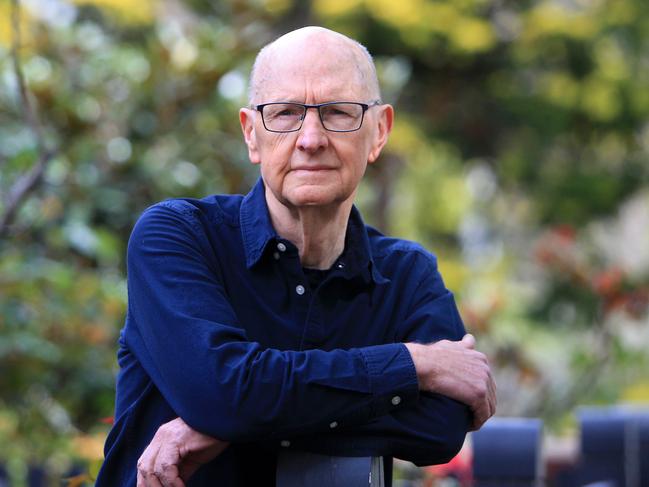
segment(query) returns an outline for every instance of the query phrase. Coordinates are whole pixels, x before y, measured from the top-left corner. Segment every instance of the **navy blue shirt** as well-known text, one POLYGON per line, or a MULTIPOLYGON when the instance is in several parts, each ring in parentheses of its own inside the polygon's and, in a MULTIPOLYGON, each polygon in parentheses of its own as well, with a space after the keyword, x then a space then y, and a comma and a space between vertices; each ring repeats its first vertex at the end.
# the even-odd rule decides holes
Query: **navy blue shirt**
POLYGON ((392 455, 421 465, 446 462, 460 449, 471 420, 468 407, 444 396, 419 392, 415 366, 403 342, 460 339, 465 333, 452 294, 444 287, 434 256, 417 244, 384 236, 364 223, 355 207, 350 213, 344 251, 327 274, 312 288, 303 270, 296 246, 276 233, 271 224, 261 179, 247 196, 216 195, 201 199, 178 199, 161 202, 146 210, 136 224, 128 244, 128 312, 119 342, 115 423, 105 443, 105 460, 96 486, 135 486, 137 460, 161 424, 179 416, 196 430, 232 443, 219 457, 199 469, 187 486, 215 486, 274 485, 276 451, 285 447, 339 456, 392 455))

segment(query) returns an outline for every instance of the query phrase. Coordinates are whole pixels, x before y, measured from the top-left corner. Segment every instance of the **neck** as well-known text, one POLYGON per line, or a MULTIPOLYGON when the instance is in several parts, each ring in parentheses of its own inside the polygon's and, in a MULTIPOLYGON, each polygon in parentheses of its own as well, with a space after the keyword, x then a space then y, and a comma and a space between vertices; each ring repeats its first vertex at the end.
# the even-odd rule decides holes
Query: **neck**
POLYGON ((352 205, 353 197, 341 204, 325 206, 289 207, 274 199, 266 189, 266 199, 273 227, 279 235, 295 244, 299 251, 300 261, 304 267, 319 269, 329 269, 343 252, 348 221, 352 205))

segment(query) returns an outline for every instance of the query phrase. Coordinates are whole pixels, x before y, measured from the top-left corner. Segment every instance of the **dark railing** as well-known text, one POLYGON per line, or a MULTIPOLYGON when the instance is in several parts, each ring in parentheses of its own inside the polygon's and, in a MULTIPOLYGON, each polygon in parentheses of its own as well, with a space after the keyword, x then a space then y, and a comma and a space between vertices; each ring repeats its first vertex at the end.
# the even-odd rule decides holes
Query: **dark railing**
MULTIPOLYGON (((581 408, 577 413, 580 433, 576 456, 563 463, 560 469, 552 469, 551 476, 546 474, 543 452, 543 422, 538 418, 492 418, 478 431, 471 434, 473 473, 473 487, 649 487, 649 409, 636 409, 621 407, 581 408)), ((278 457, 277 487, 383 487, 392 483, 385 477, 383 459, 379 457, 333 457, 287 450, 278 457)), ((27 482, 28 487, 42 487, 47 485, 45 472, 39 468, 31 468, 27 482)), ((10 487, 8 475, 0 462, 0 487, 10 487)))

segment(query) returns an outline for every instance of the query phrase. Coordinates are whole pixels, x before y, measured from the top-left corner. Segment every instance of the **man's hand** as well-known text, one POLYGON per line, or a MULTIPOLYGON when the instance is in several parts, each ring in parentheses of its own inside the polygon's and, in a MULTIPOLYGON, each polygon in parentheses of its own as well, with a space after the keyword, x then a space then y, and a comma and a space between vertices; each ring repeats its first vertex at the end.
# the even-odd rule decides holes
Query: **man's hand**
POLYGON ((417 373, 420 389, 441 394, 459 401, 469 406, 473 413, 473 429, 477 430, 495 413, 496 405, 496 386, 492 376, 486 356, 474 349, 476 339, 468 333, 461 341, 454 341, 443 340, 430 344, 407 343, 406 346, 411 354, 417 373))
POLYGON ((137 467, 137 487, 184 487, 185 483, 195 472, 200 466, 212 460, 225 450, 230 443, 207 436, 190 428, 180 417, 160 426, 160 427, 149 445, 138 460, 137 467))

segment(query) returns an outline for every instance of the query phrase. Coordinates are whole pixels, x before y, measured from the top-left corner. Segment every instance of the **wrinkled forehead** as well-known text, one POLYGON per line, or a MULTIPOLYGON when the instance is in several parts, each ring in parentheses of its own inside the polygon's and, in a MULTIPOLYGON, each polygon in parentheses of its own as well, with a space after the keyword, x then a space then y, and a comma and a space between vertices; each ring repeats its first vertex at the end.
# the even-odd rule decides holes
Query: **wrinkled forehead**
POLYGON ((358 73, 351 70, 336 69, 336 66, 302 67, 302 69, 290 69, 295 67, 286 66, 286 71, 281 65, 275 67, 258 85, 258 95, 266 101, 276 100, 322 102, 338 100, 365 101, 365 87, 358 73))
POLYGON ((281 46, 267 54, 256 75, 257 97, 259 102, 278 101, 276 100, 320 102, 339 100, 366 101, 368 94, 367 67, 367 61, 349 46, 342 43, 333 42, 326 43, 314 42, 309 44, 281 46))

